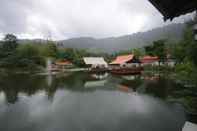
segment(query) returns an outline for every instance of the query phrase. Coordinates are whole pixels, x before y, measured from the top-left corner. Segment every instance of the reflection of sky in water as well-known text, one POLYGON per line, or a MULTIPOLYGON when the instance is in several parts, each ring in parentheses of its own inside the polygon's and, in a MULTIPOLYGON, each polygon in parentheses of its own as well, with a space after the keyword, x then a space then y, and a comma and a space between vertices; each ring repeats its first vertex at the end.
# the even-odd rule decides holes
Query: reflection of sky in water
POLYGON ((0 105, 2 105, 5 101, 5 96, 3 92, 0 92, 0 105))
MULTIPOLYGON (((56 131, 54 130, 61 131, 179 131, 184 123, 184 119, 183 112, 176 109, 164 103, 158 99, 144 95, 137 95, 124 93, 116 91, 106 91, 84 92, 73 92, 62 90, 58 90, 55 95, 52 101, 48 100, 48 98, 45 92, 40 92, 30 97, 28 97, 23 94, 19 94, 19 101, 14 104, 10 105, 3 105, 8 109, 4 110, 0 110, 0 130, 3 131, 56 131)), ((4 100, 4 96, 0 92, 0 104, 1 107, 4 100)))
MULTIPOLYGON (((5 102, 5 96, 3 92, 0 92, 0 112, 1 113, 5 110, 6 107, 4 106, 5 102)), ((0 116, 2 115, 0 114, 0 116)))

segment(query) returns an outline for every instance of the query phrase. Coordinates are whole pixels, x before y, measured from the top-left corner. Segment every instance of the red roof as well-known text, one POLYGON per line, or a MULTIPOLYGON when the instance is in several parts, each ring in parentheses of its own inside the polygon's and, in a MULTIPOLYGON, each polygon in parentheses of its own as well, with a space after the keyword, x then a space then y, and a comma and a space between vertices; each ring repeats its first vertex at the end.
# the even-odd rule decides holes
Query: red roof
POLYGON ((154 62, 159 61, 159 57, 155 56, 144 56, 141 60, 142 63, 150 63, 154 62))
POLYGON ((119 56, 112 62, 109 64, 123 64, 128 62, 134 58, 134 56, 132 53, 131 55, 127 55, 119 56))
POLYGON ((68 65, 72 65, 72 62, 71 62, 67 60, 61 60, 63 61, 58 61, 54 64, 59 65, 63 65, 61 66, 68 65))

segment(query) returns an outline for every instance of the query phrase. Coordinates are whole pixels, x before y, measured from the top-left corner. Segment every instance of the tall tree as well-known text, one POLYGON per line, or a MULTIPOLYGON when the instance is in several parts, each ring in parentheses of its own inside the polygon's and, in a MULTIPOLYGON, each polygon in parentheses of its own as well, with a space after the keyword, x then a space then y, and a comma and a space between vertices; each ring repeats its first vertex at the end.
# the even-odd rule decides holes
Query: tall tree
POLYGON ((159 41, 154 41, 152 45, 146 46, 145 47, 145 51, 147 55, 156 56, 158 56, 162 62, 166 57, 166 53, 165 44, 166 40, 157 40, 159 41))
POLYGON ((58 54, 58 50, 57 47, 54 42, 50 41, 48 41, 46 45, 42 46, 42 47, 41 51, 43 56, 48 57, 56 58, 58 54))
POLYGON ((146 46, 144 47, 145 51, 146 54, 152 56, 154 56, 155 55, 153 46, 151 45, 146 46))
POLYGON ((0 66, 3 67, 13 67, 17 60, 16 57, 16 50, 18 45, 17 41, 17 37, 15 35, 11 34, 7 34, 6 36, 5 34, 5 37, 1 45, 0 50, 0 66))
POLYGON ((6 34, 8 35, 5 35, 2 47, 3 51, 4 51, 8 52, 13 51, 17 48, 18 44, 17 41, 17 37, 15 35, 11 34, 6 34))
POLYGON ((160 59, 160 61, 164 61, 166 58, 166 53, 165 44, 166 40, 157 40, 159 41, 154 41, 153 44, 154 55, 158 56, 160 59))
POLYGON ((134 49, 133 48, 132 53, 138 58, 143 55, 142 51, 139 49, 134 49))

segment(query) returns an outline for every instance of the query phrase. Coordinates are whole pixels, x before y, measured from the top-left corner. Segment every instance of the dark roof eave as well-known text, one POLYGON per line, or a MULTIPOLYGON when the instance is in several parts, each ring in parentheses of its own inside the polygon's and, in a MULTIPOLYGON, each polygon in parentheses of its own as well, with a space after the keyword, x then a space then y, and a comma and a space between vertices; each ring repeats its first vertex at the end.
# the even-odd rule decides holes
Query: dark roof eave
POLYGON ((162 9, 164 8, 162 8, 153 0, 149 0, 156 9, 164 16, 164 20, 166 21, 167 19, 166 18, 168 17, 168 13, 167 15, 166 12, 162 9))
POLYGON ((149 0, 152 4, 152 5, 156 7, 157 11, 158 9, 159 11, 164 17, 164 19, 165 21, 169 19, 172 20, 176 17, 180 17, 178 16, 182 15, 193 12, 193 11, 197 10, 197 2, 196 0, 190 1, 187 2, 189 3, 185 5, 181 4, 180 5, 176 4, 177 5, 173 4, 176 3, 172 0, 170 3, 170 4, 164 1, 160 0, 149 0), (166 6, 167 5, 169 6, 166 6))

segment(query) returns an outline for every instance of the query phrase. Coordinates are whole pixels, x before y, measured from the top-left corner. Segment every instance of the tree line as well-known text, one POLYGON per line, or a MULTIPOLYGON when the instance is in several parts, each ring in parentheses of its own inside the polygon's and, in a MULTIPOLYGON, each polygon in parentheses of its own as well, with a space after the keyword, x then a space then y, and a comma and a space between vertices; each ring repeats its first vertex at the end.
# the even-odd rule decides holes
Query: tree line
POLYGON ((70 61, 76 66, 80 67, 84 66, 84 63, 82 57, 95 56, 103 56, 107 59, 109 59, 109 55, 107 53, 103 53, 99 54, 89 52, 85 49, 62 48, 58 48, 56 43, 53 41, 49 41, 49 40, 45 43, 29 41, 24 43, 19 41, 16 36, 12 34, 6 34, 4 38, 0 43, 0 68, 3 69, 11 69, 30 70, 34 70, 43 69, 45 66, 47 57, 48 58, 50 58, 55 61, 56 60, 63 60, 65 59, 70 61))

